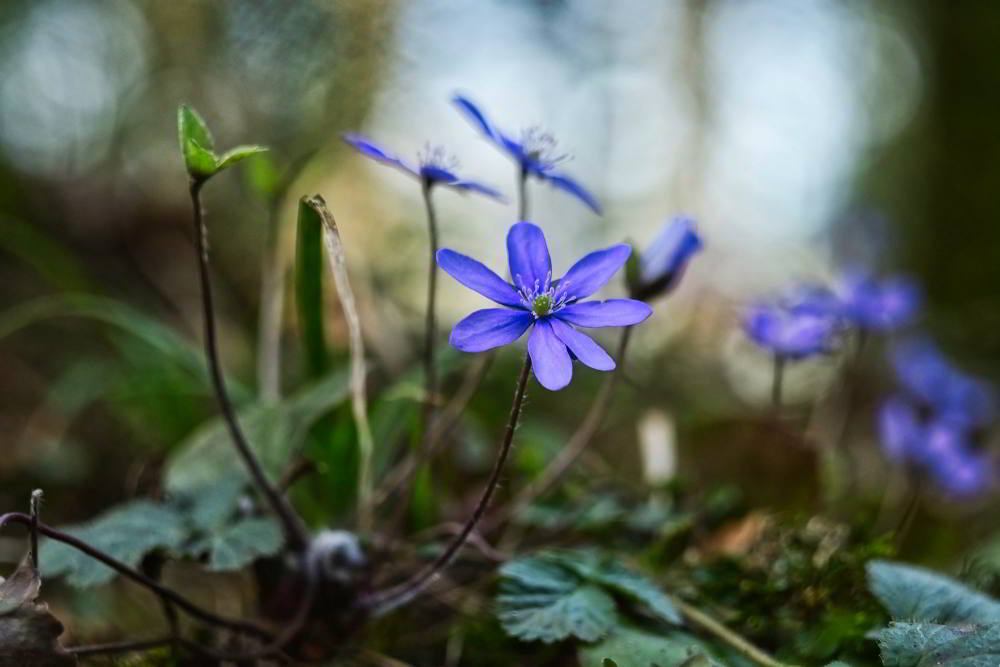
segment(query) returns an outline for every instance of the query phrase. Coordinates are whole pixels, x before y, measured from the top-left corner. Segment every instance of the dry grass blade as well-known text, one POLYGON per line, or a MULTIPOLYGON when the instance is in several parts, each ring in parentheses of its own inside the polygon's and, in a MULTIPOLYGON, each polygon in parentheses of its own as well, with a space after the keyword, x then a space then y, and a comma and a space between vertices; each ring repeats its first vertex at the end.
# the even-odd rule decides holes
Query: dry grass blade
POLYGON ((343 244, 334 218, 322 197, 315 195, 304 200, 305 204, 314 209, 323 222, 324 240, 332 275, 348 329, 351 360, 351 377, 352 409, 358 432, 360 458, 358 486, 359 490, 358 515, 359 528, 363 531, 369 531, 372 526, 372 502, 373 484, 372 465, 374 442, 368 418, 366 380, 366 366, 364 344, 355 298, 349 281, 343 244))

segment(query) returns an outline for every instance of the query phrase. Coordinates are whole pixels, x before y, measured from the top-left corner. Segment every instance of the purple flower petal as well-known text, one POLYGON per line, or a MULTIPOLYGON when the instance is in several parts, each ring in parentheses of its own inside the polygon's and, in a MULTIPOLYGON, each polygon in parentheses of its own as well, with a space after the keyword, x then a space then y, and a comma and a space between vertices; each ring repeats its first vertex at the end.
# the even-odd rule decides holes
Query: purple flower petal
POLYGON ((507 238, 507 245, 510 273, 516 285, 533 289, 536 283, 544 287, 551 278, 551 260, 543 232, 538 226, 528 222, 518 222, 510 228, 507 238))
POLYGON ((477 128, 488 137, 495 141, 500 141, 500 133, 489 121, 478 107, 469 99, 461 95, 455 95, 452 99, 453 104, 470 119, 477 128))
POLYGON ((501 192, 489 186, 473 181, 467 181, 459 180, 446 185, 460 191, 465 191, 476 192, 491 197, 502 203, 506 203, 507 199, 501 192))
POLYGON ((479 352, 502 346, 517 341, 534 321, 532 315, 525 311, 495 308, 476 311, 457 323, 448 340, 454 347, 464 352, 479 352))
POLYGON ((578 326, 593 328, 603 327, 629 326, 642 322, 651 315, 652 309, 645 303, 631 299, 612 299, 604 301, 591 301, 569 305, 554 313, 555 317, 578 326))
POLYGON ((559 291, 576 299, 585 298, 598 290, 624 265, 631 253, 631 247, 625 244, 620 244, 590 253, 574 264, 559 282, 559 291))
POLYGON ((555 334, 581 362, 591 368, 601 371, 609 371, 614 369, 616 365, 610 355, 588 336, 578 331, 568 324, 556 318, 547 318, 555 334))
POLYGON ((595 197, 574 180, 565 175, 545 170, 539 174, 541 178, 547 181, 555 187, 571 194, 576 197, 595 213, 599 215, 602 213, 601 206, 595 197))
POLYGON ((449 249, 440 249, 436 257, 439 267, 460 283, 482 295, 502 305, 520 309, 524 308, 520 297, 514 288, 483 264, 471 258, 449 249))
POLYGON ((409 165, 397 156, 383 149, 362 135, 351 133, 347 133, 341 136, 345 142, 366 156, 384 164, 398 168, 413 176, 420 177, 420 171, 409 165))
POLYGON ((664 292, 676 283, 685 266, 692 256, 703 248, 703 242, 696 229, 694 219, 678 216, 665 225, 658 236, 642 255, 640 264, 641 280, 648 285, 660 283, 664 292))
POLYGON ((534 373, 540 384, 547 389, 554 391, 561 389, 568 385, 572 377, 572 363, 566 346, 555 334, 550 323, 545 319, 538 319, 528 341, 528 350, 532 363, 534 373))

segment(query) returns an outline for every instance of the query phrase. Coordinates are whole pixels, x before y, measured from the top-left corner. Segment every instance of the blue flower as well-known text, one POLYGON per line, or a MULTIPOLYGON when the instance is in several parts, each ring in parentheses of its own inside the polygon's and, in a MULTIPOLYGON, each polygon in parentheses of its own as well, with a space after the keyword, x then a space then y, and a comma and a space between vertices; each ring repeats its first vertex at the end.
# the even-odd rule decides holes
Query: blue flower
POLYGON ((918 456, 923 442, 923 431, 917 411, 911 403, 901 396, 893 396, 886 400, 879 409, 878 416, 878 429, 883 450, 892 461, 902 462, 914 459, 918 456))
POLYGON ((556 142, 552 136, 533 127, 522 132, 520 139, 515 139, 492 124, 475 104, 464 96, 457 95, 451 100, 490 141, 510 155, 518 164, 524 176, 533 176, 576 197, 596 213, 601 214, 601 208, 595 197, 569 176, 557 170, 557 165, 567 156, 556 153, 556 142))
POLYGON ((818 313, 800 304, 788 303, 758 304, 750 308, 744 317, 743 326, 746 333, 756 344, 770 351, 778 358, 789 360, 797 360, 832 351, 834 339, 839 329, 837 320, 824 313, 818 313))
POLYGON ((839 293, 842 303, 841 314, 851 323, 861 329, 880 332, 896 330, 912 322, 918 314, 921 302, 921 291, 914 281, 901 277, 892 277, 879 282, 864 273, 852 272, 845 275, 841 283, 839 293))
POLYGON ((441 249, 437 255, 438 266, 460 283, 505 307, 478 310, 460 321, 451 332, 450 343, 463 352, 481 352, 515 342, 531 327, 528 349, 534 372, 541 385, 550 390, 558 390, 568 385, 572 377, 572 358, 577 359, 594 370, 608 371, 615 368, 615 362, 596 342, 576 328, 631 326, 644 321, 652 312, 647 304, 631 299, 612 299, 604 301, 581 301, 601 288, 624 265, 632 251, 629 246, 621 244, 590 253, 574 264, 561 279, 553 280, 550 256, 542 230, 531 222, 521 222, 512 226, 507 235, 508 262, 513 286, 478 261, 449 249, 441 249))
POLYGON ((642 300, 648 300, 656 296, 667 293, 675 287, 692 257, 703 248, 703 241, 697 232, 694 219, 679 216, 674 218, 663 227, 659 235, 642 255, 638 265, 638 275, 630 278, 630 292, 633 297, 642 300))
POLYGON ((991 388, 985 383, 957 369, 932 342, 924 339, 905 341, 897 347, 891 357, 898 380, 913 397, 935 412, 952 422, 964 424, 970 428, 984 425, 990 422, 995 412, 995 397, 991 388))
POLYGON ((441 148, 427 148, 419 157, 419 167, 414 167, 399 157, 380 147, 368 139, 358 134, 349 133, 342 136, 343 140, 364 155, 376 161, 396 168, 418 179, 429 187, 440 184, 462 192, 476 192, 493 198, 502 202, 506 201, 505 197, 496 189, 474 181, 462 180, 454 173, 455 161, 449 158, 441 148))

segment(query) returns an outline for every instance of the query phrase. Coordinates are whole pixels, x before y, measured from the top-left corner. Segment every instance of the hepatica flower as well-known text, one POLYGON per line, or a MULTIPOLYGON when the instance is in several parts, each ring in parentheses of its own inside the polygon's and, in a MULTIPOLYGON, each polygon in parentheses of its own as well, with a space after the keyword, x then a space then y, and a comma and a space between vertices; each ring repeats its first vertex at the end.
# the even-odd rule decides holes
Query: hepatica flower
POLYGON ((994 394, 987 385, 956 368, 929 340, 916 340, 903 343, 893 352, 892 363, 904 392, 887 400, 879 410, 879 432, 883 449, 890 458, 898 462, 908 462, 925 470, 937 485, 951 495, 958 497, 974 495, 986 489, 995 479, 990 461, 977 451, 974 444, 976 429, 986 426, 992 419, 994 411, 994 394))
POLYGON ((743 326, 746 333, 757 345, 773 353, 775 357, 787 360, 798 360, 831 351, 835 337, 838 331, 838 323, 836 319, 824 313, 818 313, 809 309, 797 307, 793 304, 780 303, 778 304, 758 304, 750 308, 744 317, 743 326))
POLYGON ((670 291, 677 285, 690 259, 703 248, 703 242, 696 229, 695 221, 691 218, 678 216, 665 225, 658 236, 643 254, 636 267, 636 275, 628 276, 630 292, 633 297, 642 300, 647 300, 670 291))
POLYGON ((439 250, 437 257, 439 266, 460 283, 504 307, 477 310, 459 322, 452 331, 450 341, 453 346, 464 352, 481 352, 514 342, 531 328, 527 349, 539 384, 550 390, 558 390, 568 385, 572 377, 572 362, 574 358, 593 369, 607 371, 615 369, 615 362, 597 343, 576 328, 616 327, 633 325, 644 321, 652 312, 648 304, 632 299, 612 299, 604 301, 581 301, 600 289, 626 262, 631 252, 630 246, 621 244, 590 253, 574 264, 561 279, 553 280, 550 256, 542 230, 532 223, 522 222, 512 225, 507 237, 508 262, 513 284, 508 283, 480 262, 449 249, 439 250))
POLYGON ((574 196, 596 213, 601 214, 601 208, 595 197, 569 176, 557 169, 558 164, 567 156, 558 152, 557 143, 552 135, 535 128, 525 129, 518 139, 502 131, 488 120, 483 112, 470 99, 457 94, 452 101, 460 111, 464 113, 480 132, 487 138, 516 161, 525 177, 530 176, 546 182, 574 196))
POLYGON ((841 313, 849 322, 861 329, 879 332, 896 330, 912 322, 918 313, 921 301, 921 294, 917 285, 911 280, 901 277, 894 277, 879 281, 866 274, 853 272, 844 276, 839 291, 839 295, 842 302, 841 313))
POLYGON ((427 186, 442 185, 461 192, 473 192, 485 195, 500 201, 506 201, 503 195, 496 189, 478 182, 459 178, 454 171, 457 167, 456 161, 447 155, 442 148, 428 146, 418 157, 418 165, 413 165, 359 134, 348 133, 343 135, 343 140, 364 155, 378 162, 395 168, 418 179, 427 186))

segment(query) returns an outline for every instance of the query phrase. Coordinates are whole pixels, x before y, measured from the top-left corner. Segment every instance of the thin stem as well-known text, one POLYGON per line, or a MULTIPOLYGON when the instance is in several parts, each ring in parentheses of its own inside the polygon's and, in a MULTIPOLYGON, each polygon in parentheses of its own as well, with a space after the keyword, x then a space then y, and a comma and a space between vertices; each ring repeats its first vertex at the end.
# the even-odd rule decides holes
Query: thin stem
POLYGON ((771 395, 773 408, 777 409, 781 407, 782 401, 783 382, 785 366, 785 358, 779 355, 774 355, 772 389, 771 395))
POLYGON ((409 455, 387 474, 373 500, 376 506, 382 503, 406 486, 419 467, 432 458, 446 441, 446 437, 458 421, 487 374, 496 355, 491 352, 480 356, 474 365, 470 368, 457 392, 433 422, 425 442, 416 452, 409 455))
POLYGON ((422 421, 422 435, 426 435, 429 428, 436 398, 437 384, 435 361, 437 269, 436 258, 438 247, 438 235, 436 214, 432 200, 432 181, 424 180, 422 191, 427 217, 429 240, 429 257, 427 281, 427 290, 423 360, 425 379, 425 398, 422 421))
POLYGON ((519 203, 518 214, 518 221, 523 221, 527 220, 528 212, 527 184, 528 178, 528 171, 522 166, 519 171, 518 182, 518 199, 519 203))
POLYGON ((409 579, 397 585, 382 591, 375 592, 368 601, 368 605, 375 617, 383 615, 405 604, 423 592, 451 562, 473 532, 485 513, 498 485, 503 468, 512 446, 514 435, 523 405, 527 385, 531 372, 531 363, 530 356, 526 355, 518 381, 508 421, 493 470, 481 497, 472 514, 461 530, 436 559, 409 579))
MULTIPOLYGON (((240 620, 225 618, 198 606, 173 590, 162 585, 146 575, 116 559, 103 551, 73 536, 38 521, 37 526, 38 533, 56 541, 66 544, 111 568, 120 574, 145 587, 161 598, 169 601, 193 617, 204 622, 270 640, 271 634, 251 623, 240 620)), ((32 516, 22 513, 15 512, 0 515, 0 528, 9 523, 15 523, 31 528, 33 524, 32 516)))
POLYGON ((266 246, 262 267, 260 291, 259 336, 257 354, 257 379, 261 400, 267 403, 276 403, 281 397, 281 341, 282 313, 284 302, 284 260, 280 241, 281 229, 278 204, 280 200, 277 196, 268 208, 268 223, 266 246))
POLYGON ((79 658, 100 655, 113 655, 125 653, 142 652, 173 645, 176 639, 172 636, 148 640, 126 641, 66 648, 66 651, 79 658))
POLYGON ((735 632, 729 629, 706 613, 687 603, 677 598, 672 598, 673 603, 690 624, 713 636, 736 651, 742 656, 762 667, 791 667, 793 666, 778 661, 735 632))
POLYGON ((301 551, 309 542, 308 532, 287 501, 269 481, 246 439, 239 424, 237 416, 228 394, 219 358, 209 266, 207 228, 204 222, 200 194, 204 181, 192 180, 190 186, 190 195, 193 208, 193 220, 203 308, 205 351, 216 398, 237 451, 249 471, 256 486, 265 496, 270 506, 284 526, 286 537, 293 548, 301 551))
POLYGON ((617 363, 616 367, 605 379, 584 420, 558 454, 535 480, 522 489, 509 504, 494 515, 482 532, 487 533, 529 505, 552 488, 586 449, 597 433, 606 415, 616 386, 625 364, 625 357, 632 330, 630 326, 622 331, 616 355, 617 363))
POLYGON ((30 550, 32 565, 37 572, 39 568, 39 555, 38 528, 40 517, 40 507, 43 494, 42 489, 37 489, 32 492, 30 502, 30 513, 31 517, 30 534, 30 550))

